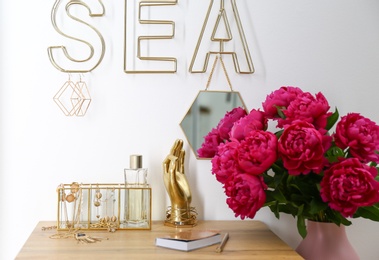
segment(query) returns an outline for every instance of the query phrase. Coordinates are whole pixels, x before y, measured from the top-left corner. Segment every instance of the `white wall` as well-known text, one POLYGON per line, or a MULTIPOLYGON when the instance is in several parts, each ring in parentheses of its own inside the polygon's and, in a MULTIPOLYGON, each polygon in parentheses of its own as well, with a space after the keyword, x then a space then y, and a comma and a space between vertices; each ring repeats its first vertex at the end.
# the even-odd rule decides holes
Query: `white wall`
MULTIPOLYGON (((49 16, 54 1, 33 0, 0 1, 0 127, 0 208, 1 259, 13 259, 39 220, 56 220, 56 188, 58 184, 76 181, 87 183, 123 182, 123 169, 128 166, 128 156, 133 153, 144 154, 145 167, 149 168, 149 181, 153 187, 153 219, 163 219, 165 208, 169 203, 162 181, 161 164, 176 138, 186 139, 178 125, 199 90, 204 90, 209 73, 203 74, 189 74, 188 69, 209 1, 198 0, 182 1, 176 6, 167 8, 168 17, 176 20, 176 35, 168 50, 162 42, 161 48, 178 58, 178 72, 174 74, 124 74, 123 69, 123 1, 104 1, 107 16, 92 21, 106 39, 106 55, 98 68, 85 77, 92 96, 92 103, 85 118, 65 117, 52 98, 68 77, 55 69, 48 60, 46 47, 63 43, 52 27, 49 16)), ((379 75, 379 2, 375 0, 323 0, 315 1, 293 0, 238 0, 239 10, 256 70, 254 75, 236 75, 229 59, 226 63, 234 89, 240 91, 249 109, 260 106, 266 94, 283 85, 295 85, 312 92, 323 91, 332 106, 338 106, 340 113, 358 112, 378 122, 377 102, 379 75)), ((194 196, 193 205, 197 207, 200 219, 234 219, 233 213, 226 206, 222 189, 210 173, 210 161, 196 160, 187 143, 187 172, 194 196)), ((364 220, 354 220, 348 231, 349 238, 362 259, 372 260, 378 257, 377 237, 379 224, 364 220)), ((263 221, 289 245, 295 248, 300 240, 292 217, 283 216, 279 222, 264 208, 256 218, 263 221)), ((210 89, 227 89, 225 79, 219 73, 210 89)))

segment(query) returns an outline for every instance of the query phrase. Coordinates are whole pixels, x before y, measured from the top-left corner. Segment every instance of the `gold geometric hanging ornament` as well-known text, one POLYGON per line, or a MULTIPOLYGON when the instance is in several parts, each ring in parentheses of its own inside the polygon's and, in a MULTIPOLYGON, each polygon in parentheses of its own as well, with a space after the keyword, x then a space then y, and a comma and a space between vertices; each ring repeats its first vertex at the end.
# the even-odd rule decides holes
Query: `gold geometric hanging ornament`
POLYGON ((81 95, 79 97, 74 91, 72 94, 72 99, 75 98, 77 98, 79 102, 80 97, 81 98, 80 102, 81 104, 76 111, 75 115, 78 116, 84 116, 86 113, 91 102, 91 98, 86 82, 82 81, 82 78, 80 74, 80 79, 76 84, 77 89, 80 91, 81 95))
POLYGON ((86 83, 82 79, 82 75, 79 75, 80 79, 75 84, 71 79, 71 74, 69 74, 69 78, 58 91, 53 98, 54 101, 66 116, 84 116, 86 113, 91 102, 91 97, 86 83))

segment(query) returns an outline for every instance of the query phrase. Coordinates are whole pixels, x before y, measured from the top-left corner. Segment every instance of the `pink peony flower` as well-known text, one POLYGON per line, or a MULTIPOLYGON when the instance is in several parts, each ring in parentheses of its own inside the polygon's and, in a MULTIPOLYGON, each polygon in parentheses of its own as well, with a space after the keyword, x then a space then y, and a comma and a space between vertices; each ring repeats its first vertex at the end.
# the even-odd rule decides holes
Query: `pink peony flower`
POLYGON ((233 178, 228 179, 224 186, 227 197, 226 201, 228 205, 233 211, 236 217, 240 216, 241 219, 250 218, 254 218, 258 210, 264 205, 266 198, 265 189, 267 189, 267 186, 264 182, 262 176, 256 176, 245 174, 238 174, 233 176, 233 178))
POLYGON ((263 112, 258 110, 253 109, 247 116, 241 118, 237 121, 234 124, 232 128, 230 133, 230 137, 235 138, 238 140, 242 140, 250 131, 255 130, 266 130, 267 128, 267 118, 265 117, 263 112))
POLYGON ((258 175, 263 173, 276 161, 277 157, 277 137, 273 133, 260 130, 252 130, 240 143, 238 147, 238 163, 241 169, 247 173, 254 175, 258 175))
POLYGON ((237 148, 240 143, 233 141, 232 142, 228 142, 220 144, 218 150, 217 154, 213 157, 211 162, 212 164, 212 173, 215 174, 216 178, 220 183, 224 184, 228 178, 235 174, 239 173, 239 171, 236 158, 237 158, 237 148))
POLYGON ((321 182, 321 189, 320 193, 324 202, 328 202, 330 208, 340 212, 345 217, 352 217, 358 208, 364 206, 371 206, 379 202, 379 182, 374 179, 377 174, 376 168, 365 165, 355 158, 349 158, 336 164, 324 171, 324 176, 321 182))
POLYGON ((241 118, 247 115, 246 111, 243 108, 239 107, 235 108, 231 111, 226 113, 224 118, 219 121, 217 128, 221 139, 228 140, 230 131, 233 126, 233 124, 241 118))
POLYGON ((328 111, 330 107, 325 97, 321 92, 314 96, 308 92, 303 92, 305 93, 300 94, 291 102, 287 108, 283 110, 285 117, 284 119, 278 119, 278 127, 283 127, 290 124, 295 120, 302 120, 310 123, 314 125, 318 129, 324 129, 327 124, 327 119, 332 113, 328 111))
POLYGON ((278 118, 280 117, 278 113, 278 108, 280 109, 288 107, 291 102, 299 95, 304 92, 299 88, 290 86, 283 86, 266 97, 266 100, 262 103, 263 109, 265 113, 266 116, 271 119, 278 118))
POLYGON ((201 146, 197 151, 198 156, 201 158, 212 158, 216 154, 219 144, 223 141, 220 137, 217 129, 215 128, 213 128, 208 134, 208 135, 204 137, 204 141, 201 146))
POLYGON ((336 132, 334 136, 336 145, 343 149, 349 148, 350 154, 359 159, 365 163, 372 161, 379 163, 379 154, 375 153, 379 151, 379 126, 377 125, 369 119, 364 117, 357 113, 351 113, 343 117, 342 117, 336 128, 336 132))
POLYGON ((293 124, 285 128, 278 144, 279 155, 281 156, 284 166, 288 171, 288 173, 292 175, 307 174, 313 171, 318 174, 322 169, 326 160, 323 155, 331 144, 331 140, 330 136, 323 136, 312 124, 302 121, 294 121, 293 124), (328 143, 323 139, 330 139, 328 143))

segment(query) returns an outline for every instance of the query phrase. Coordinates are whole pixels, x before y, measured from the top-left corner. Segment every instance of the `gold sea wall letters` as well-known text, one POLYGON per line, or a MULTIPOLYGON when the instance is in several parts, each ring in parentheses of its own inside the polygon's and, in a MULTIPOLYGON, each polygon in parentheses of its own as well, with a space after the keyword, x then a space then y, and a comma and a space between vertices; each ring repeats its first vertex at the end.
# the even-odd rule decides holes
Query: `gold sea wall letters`
MULTIPOLYGON (((68 75, 68 79, 58 91, 53 99, 58 106, 66 116, 85 116, 91 101, 91 97, 87 84, 83 80, 84 74, 92 71, 100 65, 105 55, 106 46, 104 38, 100 31, 92 23, 105 15, 105 7, 102 0, 55 0, 51 13, 51 24, 60 37, 63 44, 51 46, 47 48, 49 60, 56 69, 68 75), (78 79, 73 82, 74 74, 78 79)), ((126 74, 153 73, 177 73, 178 60, 173 53, 180 44, 175 40, 176 26, 174 12, 177 16, 181 6, 178 6, 178 0, 124 0, 124 38, 123 69, 126 74), (162 49, 163 40, 165 44, 162 49)), ((235 72, 239 74, 251 74, 255 71, 235 0, 210 0, 209 5, 189 67, 189 73, 206 73, 210 56, 230 59, 234 65, 235 72)))
MULTIPOLYGON (((177 58, 170 53, 166 55, 167 48, 157 48, 155 43, 163 41, 167 44, 175 44, 175 35, 176 25, 173 19, 161 18, 169 15, 170 11, 177 12, 175 8, 178 4, 178 0, 145 0, 141 1, 131 0, 124 0, 124 58, 123 67, 125 73, 175 73, 177 69, 177 58), (155 33, 149 31, 157 29, 155 33)), ((69 41, 72 46, 56 45, 48 47, 48 56, 54 67, 63 72, 72 73, 84 73, 92 71, 99 66, 105 55, 105 42, 101 32, 76 13, 82 14, 84 8, 87 12, 87 16, 94 18, 105 16, 105 8, 102 0, 87 1, 81 0, 56 0, 53 6, 51 14, 51 21, 55 31, 69 41), (80 30, 81 39, 66 32, 70 27, 80 30), (90 41, 85 38, 92 34, 90 41), (82 9, 81 13, 76 11, 82 9)), ((237 6, 236 0, 210 0, 210 2, 189 67, 189 73, 206 73, 210 56, 224 55, 231 57, 236 72, 240 74, 251 74, 255 71, 237 6)))

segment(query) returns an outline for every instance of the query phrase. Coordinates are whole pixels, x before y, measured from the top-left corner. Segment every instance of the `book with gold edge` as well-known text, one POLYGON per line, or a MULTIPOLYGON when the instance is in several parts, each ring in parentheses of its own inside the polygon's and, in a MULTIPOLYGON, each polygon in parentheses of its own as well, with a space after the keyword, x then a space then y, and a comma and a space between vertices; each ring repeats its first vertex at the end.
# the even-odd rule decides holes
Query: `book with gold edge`
POLYGON ((168 248, 178 250, 185 251, 189 251, 205 247, 216 244, 221 242, 221 234, 216 231, 194 230, 187 231, 183 231, 170 234, 160 237, 156 238, 156 246, 168 248))

